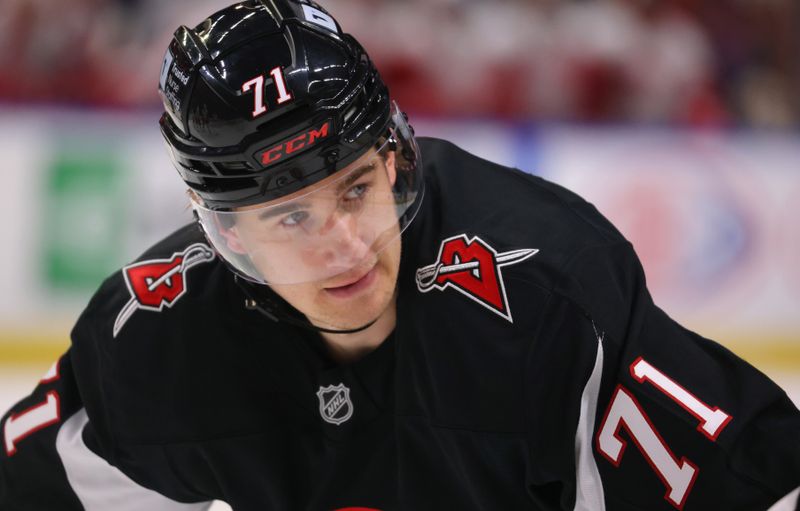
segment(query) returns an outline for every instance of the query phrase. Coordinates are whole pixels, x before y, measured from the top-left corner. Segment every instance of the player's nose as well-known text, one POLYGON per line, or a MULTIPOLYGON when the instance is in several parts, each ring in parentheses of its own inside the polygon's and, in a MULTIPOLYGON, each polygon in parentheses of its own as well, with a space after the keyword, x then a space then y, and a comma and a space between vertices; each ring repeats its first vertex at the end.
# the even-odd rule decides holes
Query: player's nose
POLYGON ((324 236, 323 251, 323 261, 327 267, 340 267, 344 270, 348 270, 365 258, 370 250, 370 244, 359 235, 359 228, 357 216, 348 214, 333 214, 323 229, 324 236))

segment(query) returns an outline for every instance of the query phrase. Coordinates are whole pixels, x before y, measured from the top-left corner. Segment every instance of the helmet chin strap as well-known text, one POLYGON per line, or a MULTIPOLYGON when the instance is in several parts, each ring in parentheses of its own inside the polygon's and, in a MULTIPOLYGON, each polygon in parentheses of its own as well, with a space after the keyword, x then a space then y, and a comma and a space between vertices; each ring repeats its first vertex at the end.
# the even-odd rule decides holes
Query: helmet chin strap
POLYGON ((283 322, 311 331, 334 334, 350 334, 360 332, 372 326, 377 320, 377 318, 362 326, 352 329, 345 329, 341 330, 319 327, 311 323, 308 319, 295 317, 280 304, 270 299, 265 297, 259 300, 254 294, 247 283, 243 281, 236 273, 234 277, 236 283, 244 293, 246 297, 245 302, 245 307, 249 310, 254 310, 259 312, 271 320, 277 322, 283 322))

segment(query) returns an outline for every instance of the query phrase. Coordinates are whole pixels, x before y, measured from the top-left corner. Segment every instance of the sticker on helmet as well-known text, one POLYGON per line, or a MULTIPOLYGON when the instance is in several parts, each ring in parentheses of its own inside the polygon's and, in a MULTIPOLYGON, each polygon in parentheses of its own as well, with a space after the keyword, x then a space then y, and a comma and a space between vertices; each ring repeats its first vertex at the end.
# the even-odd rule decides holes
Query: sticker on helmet
POLYGON ((162 66, 159 83, 162 90, 165 90, 166 82, 168 74, 174 58, 169 48, 166 52, 162 66))
POLYGON ((312 6, 303 4, 302 6, 306 20, 325 28, 333 32, 337 33, 339 32, 335 21, 330 15, 312 6))
MULTIPOLYGON (((255 118, 267 112, 268 109, 264 100, 264 87, 265 79, 264 75, 259 75, 254 78, 249 80, 242 85, 241 89, 244 94, 252 90, 254 94, 254 106, 251 117, 255 118)), ((278 93, 277 104, 282 104, 293 99, 293 95, 288 91, 285 77, 282 68, 279 66, 272 69, 269 74, 272 77, 278 93)))

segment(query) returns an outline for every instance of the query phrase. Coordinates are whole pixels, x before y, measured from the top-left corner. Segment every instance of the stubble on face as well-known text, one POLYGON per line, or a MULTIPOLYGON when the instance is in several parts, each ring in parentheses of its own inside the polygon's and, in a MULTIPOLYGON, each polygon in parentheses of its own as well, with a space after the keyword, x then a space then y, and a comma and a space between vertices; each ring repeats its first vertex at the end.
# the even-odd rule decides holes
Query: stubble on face
MULTIPOLYGON (((399 270, 401 250, 400 236, 398 236, 379 253, 374 269, 376 273, 374 280, 366 290, 352 297, 342 298, 333 295, 326 290, 326 285, 331 285, 333 281, 328 281, 290 285, 272 285, 273 290, 280 296, 308 318, 311 323, 319 327, 338 330, 355 329, 375 321, 388 312, 389 307, 393 307, 399 270)), ((362 268, 365 274, 370 268, 362 268)))

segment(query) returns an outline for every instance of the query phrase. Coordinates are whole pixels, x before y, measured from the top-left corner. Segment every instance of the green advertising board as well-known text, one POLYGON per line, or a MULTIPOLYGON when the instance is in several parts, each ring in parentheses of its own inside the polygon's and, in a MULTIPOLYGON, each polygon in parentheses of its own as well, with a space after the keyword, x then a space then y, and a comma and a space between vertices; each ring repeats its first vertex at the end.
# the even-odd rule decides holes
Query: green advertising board
POLYGON ((54 151, 54 156, 46 170, 42 222, 41 253, 44 285, 52 290, 84 292, 95 289, 105 277, 118 268, 122 255, 126 224, 124 184, 124 169, 114 149, 94 146, 78 148, 62 146, 54 151))

